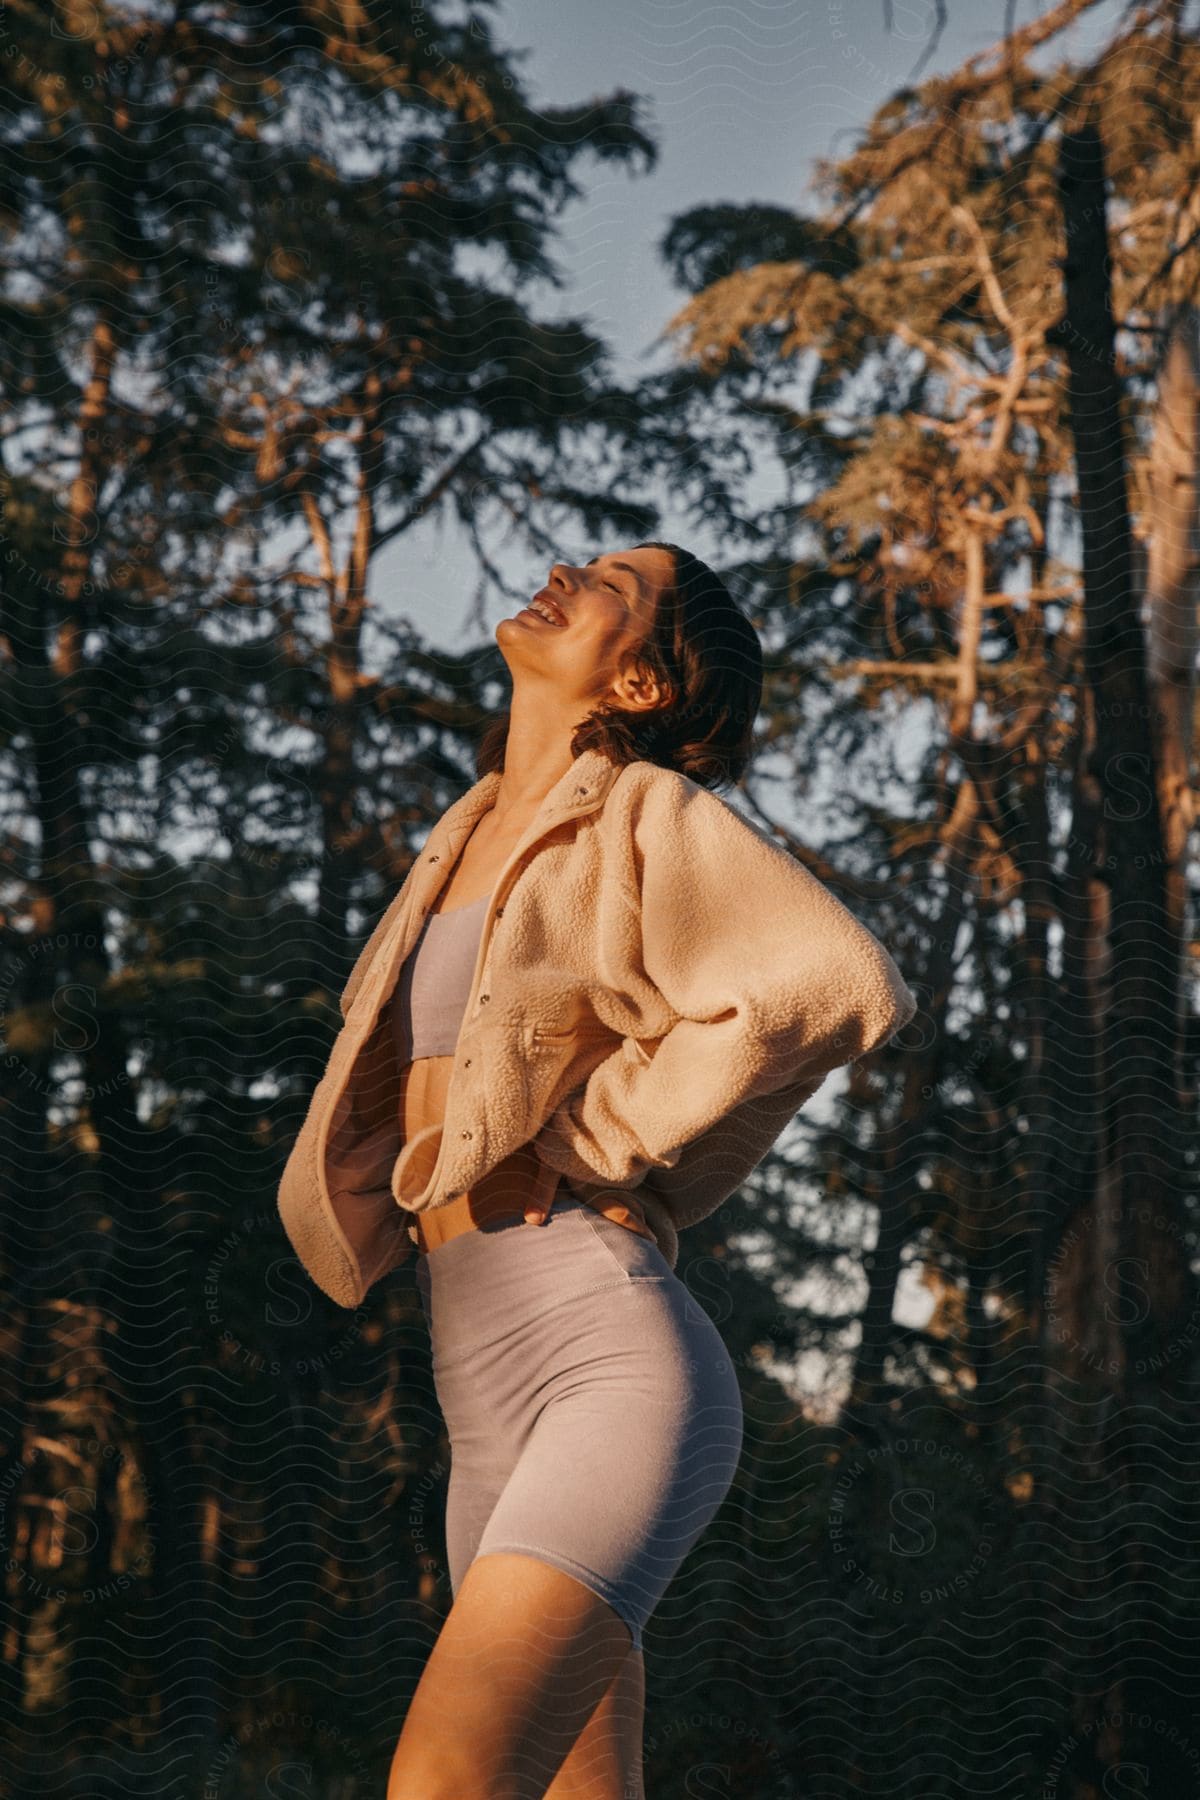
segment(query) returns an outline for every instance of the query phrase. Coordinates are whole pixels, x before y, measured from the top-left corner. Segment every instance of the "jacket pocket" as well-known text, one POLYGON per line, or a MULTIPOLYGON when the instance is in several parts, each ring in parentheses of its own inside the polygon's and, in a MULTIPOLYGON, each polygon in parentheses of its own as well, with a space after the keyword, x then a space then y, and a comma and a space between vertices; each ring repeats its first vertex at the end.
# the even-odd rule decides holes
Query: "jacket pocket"
POLYGON ((532 1024, 525 1025, 520 1061, 524 1091, 524 1115, 531 1137, 535 1129, 533 1121, 552 1109, 567 1089, 569 1082, 586 1079, 586 1073, 571 1075, 576 1068, 586 1072, 610 1050, 613 1034, 596 1020, 591 1025, 579 1024, 560 1029, 551 1029, 532 1024))
POLYGON ((559 1046, 570 1046, 581 1034, 579 1027, 570 1027, 560 1030, 548 1030, 535 1025, 531 1029, 528 1035, 528 1042, 533 1046, 543 1045, 552 1047, 559 1046))

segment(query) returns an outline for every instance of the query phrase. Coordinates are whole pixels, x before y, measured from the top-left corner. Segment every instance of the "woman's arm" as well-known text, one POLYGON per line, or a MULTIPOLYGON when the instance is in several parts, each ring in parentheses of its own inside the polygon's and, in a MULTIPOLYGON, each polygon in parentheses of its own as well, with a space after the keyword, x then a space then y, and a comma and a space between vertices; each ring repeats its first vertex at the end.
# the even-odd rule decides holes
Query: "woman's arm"
POLYGON ((913 1017, 917 1003, 887 950, 816 877, 714 794, 681 776, 649 783, 635 812, 636 865, 640 872, 641 961, 646 975, 679 1018, 652 1051, 632 1057, 625 1042, 596 1067, 583 1085, 561 1103, 532 1141, 538 1157, 572 1181, 633 1187, 651 1170, 673 1170, 687 1145, 707 1134, 733 1113, 721 1143, 739 1159, 757 1146, 765 1128, 782 1129, 778 1106, 753 1104, 775 1094, 793 1113, 832 1070, 877 1048, 913 1017))

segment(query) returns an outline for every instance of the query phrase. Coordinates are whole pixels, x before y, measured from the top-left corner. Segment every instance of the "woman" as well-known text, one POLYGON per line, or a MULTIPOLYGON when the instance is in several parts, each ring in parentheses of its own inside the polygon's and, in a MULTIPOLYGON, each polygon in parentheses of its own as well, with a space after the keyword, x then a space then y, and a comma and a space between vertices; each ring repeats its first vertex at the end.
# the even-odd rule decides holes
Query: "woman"
POLYGON ((345 1021, 280 1184, 280 1214, 312 1278, 346 1307, 413 1250, 452 1454, 446 1529, 454 1603, 423 1673, 395 1753, 387 1800, 541 1795, 619 1800, 641 1795, 642 1627, 732 1484, 744 1425, 738 1381, 718 1333, 675 1274, 679 1235, 735 1190, 829 1071, 873 1049, 913 1015, 915 1002, 886 951, 812 875, 710 791, 736 781, 747 763, 763 677, 759 639, 716 575, 679 546, 655 542, 553 569, 548 586, 496 631, 512 680, 512 706, 481 746, 478 783, 446 812, 363 951, 341 998, 345 1021))

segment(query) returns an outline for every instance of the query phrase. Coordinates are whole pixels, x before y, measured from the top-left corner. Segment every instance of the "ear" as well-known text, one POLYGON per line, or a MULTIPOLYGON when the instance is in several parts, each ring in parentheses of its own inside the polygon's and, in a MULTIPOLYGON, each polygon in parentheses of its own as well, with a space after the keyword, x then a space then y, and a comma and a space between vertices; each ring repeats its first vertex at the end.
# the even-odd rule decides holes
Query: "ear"
POLYGON ((658 706, 662 702, 663 694, 657 679, 647 665, 638 658, 635 652, 628 651, 619 673, 614 679, 611 692, 615 703, 627 710, 640 711, 658 706))

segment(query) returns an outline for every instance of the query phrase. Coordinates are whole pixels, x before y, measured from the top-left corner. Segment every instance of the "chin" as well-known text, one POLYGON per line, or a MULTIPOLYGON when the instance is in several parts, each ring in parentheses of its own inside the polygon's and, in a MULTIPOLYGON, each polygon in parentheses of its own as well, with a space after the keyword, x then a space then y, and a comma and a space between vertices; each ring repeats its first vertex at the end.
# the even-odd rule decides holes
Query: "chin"
POLYGON ((496 641, 502 644, 515 643, 531 640, 537 628, 531 626, 529 622, 521 619, 514 614, 501 619, 497 624, 493 635, 496 641))

